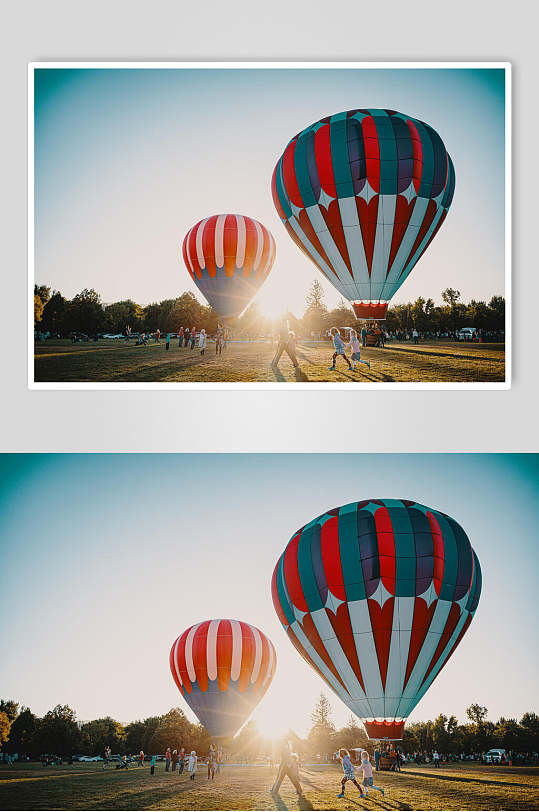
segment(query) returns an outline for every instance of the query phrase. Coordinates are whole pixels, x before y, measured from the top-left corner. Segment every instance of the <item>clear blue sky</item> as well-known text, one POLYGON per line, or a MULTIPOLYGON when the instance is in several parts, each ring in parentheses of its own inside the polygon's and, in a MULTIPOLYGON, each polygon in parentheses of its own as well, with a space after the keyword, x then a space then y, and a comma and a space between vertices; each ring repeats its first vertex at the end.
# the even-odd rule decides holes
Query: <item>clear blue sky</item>
POLYGON ((70 298, 85 287, 95 287, 106 303, 130 297, 142 304, 174 296, 186 289, 196 291, 179 255, 179 244, 192 224, 209 214, 229 211, 252 215, 272 230, 278 246, 275 265, 258 298, 262 311, 275 316, 287 309, 302 314, 306 290, 315 277, 324 283, 328 305, 336 305, 338 294, 291 241, 274 210, 269 184, 275 163, 291 137, 322 116, 357 107, 393 108, 430 123, 441 135, 454 162, 457 179, 455 197, 445 224, 393 301, 401 303, 423 295, 440 301, 440 292, 449 285, 460 290, 464 299, 487 299, 504 291, 504 74, 502 70, 369 69, 263 70, 40 70, 36 73, 35 121, 36 221, 36 281, 60 290, 70 298))
POLYGON ((291 727, 305 734, 316 696, 325 689, 331 700, 337 725, 343 724, 350 714, 294 650, 275 615, 270 593, 270 579, 275 562, 296 529, 326 509, 367 497, 411 498, 450 514, 465 528, 482 564, 483 590, 476 616, 456 652, 418 705, 411 719, 432 718, 441 711, 465 719, 465 706, 475 701, 487 706, 491 718, 519 716, 528 710, 537 711, 537 514, 539 491, 539 455, 96 455, 0 456, 0 519, 2 526, 0 581, 0 697, 14 698, 41 715, 58 703, 69 703, 83 720, 110 715, 124 722, 163 712, 178 704, 193 718, 174 685, 167 661, 172 641, 192 623, 214 617, 232 617, 254 623, 274 641, 278 659, 275 680, 253 717, 266 734, 276 735, 291 727))

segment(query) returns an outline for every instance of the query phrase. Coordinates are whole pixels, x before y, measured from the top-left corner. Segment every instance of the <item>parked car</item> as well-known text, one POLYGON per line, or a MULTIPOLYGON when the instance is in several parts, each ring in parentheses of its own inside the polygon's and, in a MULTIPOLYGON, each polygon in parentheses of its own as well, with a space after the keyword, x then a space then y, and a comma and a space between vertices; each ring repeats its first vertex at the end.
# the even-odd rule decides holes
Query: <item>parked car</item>
POLYGON ((505 761, 507 760, 507 755, 505 749, 490 749, 485 755, 485 762, 487 763, 496 764, 494 763, 500 764, 502 760, 502 755, 505 761))

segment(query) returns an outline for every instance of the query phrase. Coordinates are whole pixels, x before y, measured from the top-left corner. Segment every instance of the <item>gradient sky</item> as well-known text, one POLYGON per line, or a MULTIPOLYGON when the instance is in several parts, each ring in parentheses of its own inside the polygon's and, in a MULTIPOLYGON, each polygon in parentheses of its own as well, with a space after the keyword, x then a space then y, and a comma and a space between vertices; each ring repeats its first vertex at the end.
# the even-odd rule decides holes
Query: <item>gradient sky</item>
POLYGON ((87 455, 4 455, 0 457, 0 519, 3 530, 0 546, 0 697, 16 699, 41 715, 58 703, 69 703, 83 720, 110 715, 124 722, 164 712, 178 704, 194 719, 173 683, 167 660, 172 642, 190 624, 214 617, 232 617, 256 624, 273 640, 277 651, 277 670, 273 683, 253 717, 266 735, 277 735, 290 727, 305 735, 309 726, 309 714, 321 689, 330 697, 336 724, 343 725, 351 713, 293 649, 274 612, 269 583, 275 562, 295 530, 327 509, 352 501, 373 497, 408 498, 450 514, 464 527, 482 564, 483 590, 477 613, 462 642, 410 718, 434 718, 440 711, 465 720, 465 707, 476 701, 488 706, 490 718, 521 716, 527 710, 537 711, 537 512, 539 492, 539 455, 87 455))
POLYGON ((273 168, 286 144, 297 132, 325 115, 360 107, 393 108, 430 123, 441 135, 456 167, 456 192, 448 218, 429 249, 394 298, 395 303, 413 300, 420 294, 441 301, 440 293, 447 285, 459 289, 465 301, 504 293, 504 71, 488 69, 269 69, 187 69, 77 70, 37 69, 35 76, 35 163, 36 281, 62 291, 69 298, 87 286, 97 289, 106 303, 130 297, 141 304, 172 297, 187 289, 197 292, 180 257, 179 245, 188 229, 201 218, 220 211, 250 214, 271 229, 277 241, 277 262, 257 298, 263 313, 276 316, 287 308, 296 314, 304 312, 306 291, 314 277, 322 281, 330 307, 337 303, 339 295, 289 238, 274 208, 269 187, 273 168))

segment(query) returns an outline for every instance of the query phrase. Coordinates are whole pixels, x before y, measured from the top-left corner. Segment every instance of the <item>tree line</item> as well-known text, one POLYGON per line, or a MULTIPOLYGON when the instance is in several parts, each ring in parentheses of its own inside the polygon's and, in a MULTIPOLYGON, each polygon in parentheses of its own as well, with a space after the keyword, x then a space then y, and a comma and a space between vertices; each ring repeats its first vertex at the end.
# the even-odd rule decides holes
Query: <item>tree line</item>
MULTIPOLYGON (((204 726, 190 722, 181 709, 175 707, 162 716, 153 716, 124 725, 109 717, 78 723, 75 712, 68 705, 58 705, 40 718, 29 709, 12 700, 0 700, 0 747, 4 753, 27 755, 32 758, 47 754, 68 757, 77 753, 91 756, 102 755, 107 744, 114 754, 134 754, 142 750, 147 754, 163 754, 167 747, 193 749, 202 755, 208 751, 211 739, 204 726)), ((405 753, 429 753, 435 750, 442 754, 478 753, 497 747, 520 753, 537 753, 539 749, 539 716, 532 712, 525 713, 520 720, 501 717, 497 722, 489 721, 486 707, 473 703, 467 709, 467 721, 461 725, 454 715, 448 717, 441 713, 434 720, 410 723, 405 727, 401 747, 405 753)), ((299 755, 311 758, 330 756, 340 747, 374 749, 362 726, 352 714, 344 727, 337 729, 332 719, 332 707, 326 696, 321 693, 311 714, 311 727, 306 737, 301 737, 290 729, 287 734, 299 755)), ((238 759, 252 760, 258 757, 271 755, 274 743, 259 733, 256 723, 249 721, 227 750, 238 759)))
MULTIPOLYGON (((174 298, 142 306, 129 299, 104 305, 100 296, 94 289, 85 289, 70 300, 46 285, 34 286, 34 326, 37 331, 54 335, 66 336, 73 332, 91 335, 106 333, 124 333, 127 324, 135 332, 153 332, 158 328, 163 332, 175 332, 182 326, 204 328, 209 335, 217 329, 218 315, 212 308, 201 304, 192 292, 187 291, 174 298)), ((430 335, 453 333, 467 326, 491 334, 501 335, 505 328, 505 299, 501 296, 493 296, 489 302, 473 300, 466 304, 462 302, 460 291, 448 287, 441 293, 443 305, 436 306, 432 298, 419 297, 413 302, 390 306, 384 326, 389 333, 410 331, 415 328, 421 333, 430 335)), ((301 317, 286 313, 291 327, 300 336, 325 333, 330 327, 357 327, 357 320, 349 304, 343 298, 333 310, 326 306, 323 288, 318 280, 314 280, 306 296, 306 309, 301 317)), ((247 308, 235 326, 235 332, 268 335, 277 329, 277 319, 264 318, 256 302, 247 308)))

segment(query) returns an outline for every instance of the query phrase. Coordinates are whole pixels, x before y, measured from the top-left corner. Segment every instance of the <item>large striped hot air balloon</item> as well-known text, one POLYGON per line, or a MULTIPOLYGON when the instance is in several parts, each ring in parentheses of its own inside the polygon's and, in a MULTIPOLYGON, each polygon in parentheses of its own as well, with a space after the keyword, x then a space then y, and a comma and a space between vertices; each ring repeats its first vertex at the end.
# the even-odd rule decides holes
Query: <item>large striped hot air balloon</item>
POLYGON ((264 633, 254 626, 242 621, 226 619, 214 619, 195 624, 183 632, 175 641, 170 652, 170 666, 174 680, 182 696, 213 738, 226 738, 234 736, 264 695, 272 680, 276 665, 276 656, 274 646, 264 633))
POLYGON ((279 215, 292 239, 342 295, 350 301, 358 318, 385 318, 389 301, 408 276, 442 225, 452 201, 455 185, 455 173, 451 159, 438 133, 429 125, 396 111, 380 109, 357 109, 322 118, 292 138, 276 165, 272 181, 273 200, 279 215))
POLYGON ((205 218, 194 225, 185 236, 182 248, 184 262, 192 279, 213 309, 224 319, 230 319, 239 315, 255 295, 269 274, 275 258, 275 241, 268 229, 255 219, 240 214, 220 214, 205 218))
POLYGON ((418 703, 461 640, 471 622, 481 594, 481 568, 463 528, 450 516, 408 500, 374 499, 343 505, 315 518, 295 533, 275 566, 272 582, 272 595, 275 609, 293 645, 348 707, 362 720, 370 738, 400 739, 406 718, 418 703))

